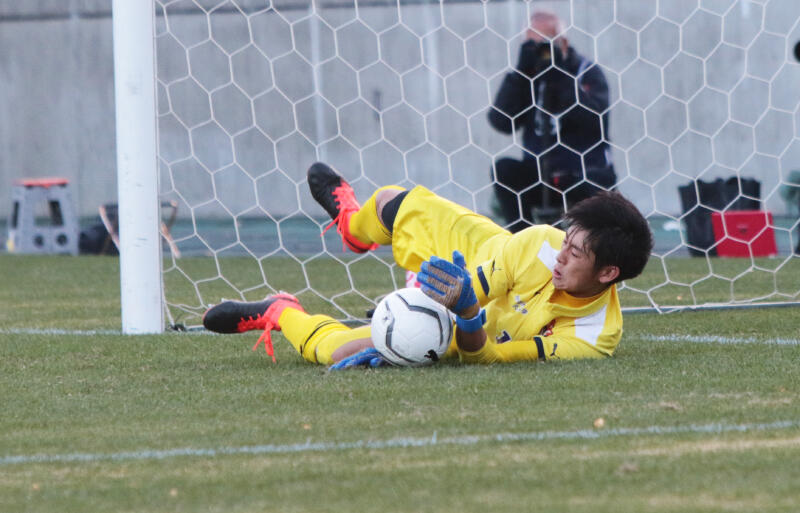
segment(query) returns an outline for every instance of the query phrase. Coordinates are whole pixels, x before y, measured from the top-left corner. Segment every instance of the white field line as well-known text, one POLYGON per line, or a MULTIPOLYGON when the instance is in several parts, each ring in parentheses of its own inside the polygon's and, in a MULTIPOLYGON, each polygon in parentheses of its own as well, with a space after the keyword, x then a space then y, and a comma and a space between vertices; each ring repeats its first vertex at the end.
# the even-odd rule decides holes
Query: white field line
POLYGON ((635 337, 647 341, 656 341, 702 343, 737 344, 764 344, 787 345, 800 345, 800 339, 794 338, 770 338, 742 337, 730 337, 711 335, 700 336, 692 335, 683 335, 671 334, 669 335, 632 335, 635 337))
POLYGON ((0 466, 19 464, 54 463, 91 463, 105 461, 162 460, 180 457, 213 457, 231 455, 262 455, 314 452, 328 452, 358 450, 382 450, 398 448, 443 446, 452 445, 469 446, 492 443, 536 442, 554 440, 590 440, 613 437, 625 437, 650 435, 703 434, 743 433, 748 432, 800 428, 800 420, 790 420, 770 423, 752 424, 725 424, 717 423, 700 425, 668 426, 654 426, 639 428, 620 428, 593 430, 553 431, 472 435, 438 438, 435 432, 431 437, 421 438, 411 437, 382 440, 360 440, 349 442, 313 442, 310 438, 304 443, 295 444, 205 448, 181 448, 161 450, 147 449, 136 451, 109 453, 80 453, 17 455, 0 457, 0 466))
MULTIPOLYGON (((0 335, 6 334, 13 335, 43 335, 66 336, 107 336, 111 335, 128 336, 123 334, 120 330, 72 330, 52 328, 47 329, 31 328, 18 328, 4 329, 0 328, 0 335)), ((211 335, 218 335, 215 333, 203 330, 192 331, 192 334, 211 335)), ((183 334, 178 332, 165 331, 164 334, 173 334, 178 335, 183 334)))
MULTIPOLYGON (((730 337, 710 335, 703 336, 672 334, 665 335, 631 335, 644 341, 667 342, 711 343, 730 344, 765 344, 788 345, 800 345, 800 338, 782 338, 730 337)), ((0 334, 73 336, 97 336, 122 335, 121 330, 77 330, 55 329, 20 328, 4 329, 0 328, 0 334)), ((203 330, 191 331, 192 334, 214 335, 218 334, 203 330)), ((183 335, 183 333, 164 332, 167 334, 183 335)))
POLYGON ((78 336, 118 335, 122 334, 120 330, 77 330, 55 329, 20 328, 19 328, 14 328, 10 329, 0 329, 0 334, 25 335, 55 335, 78 336))

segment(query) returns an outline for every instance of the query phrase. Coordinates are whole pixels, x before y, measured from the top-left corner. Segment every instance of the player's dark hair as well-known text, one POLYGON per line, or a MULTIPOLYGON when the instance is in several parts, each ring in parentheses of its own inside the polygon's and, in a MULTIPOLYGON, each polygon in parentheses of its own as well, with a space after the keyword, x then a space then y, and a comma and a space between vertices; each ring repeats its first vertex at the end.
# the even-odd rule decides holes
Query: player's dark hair
POLYGON ((598 270, 606 266, 618 266, 620 273, 613 283, 636 277, 642 272, 648 260, 653 247, 653 237, 647 221, 635 206, 619 193, 603 191, 579 202, 569 209, 564 218, 570 227, 580 228, 586 232, 584 249, 589 250, 595 255, 595 269, 598 270))

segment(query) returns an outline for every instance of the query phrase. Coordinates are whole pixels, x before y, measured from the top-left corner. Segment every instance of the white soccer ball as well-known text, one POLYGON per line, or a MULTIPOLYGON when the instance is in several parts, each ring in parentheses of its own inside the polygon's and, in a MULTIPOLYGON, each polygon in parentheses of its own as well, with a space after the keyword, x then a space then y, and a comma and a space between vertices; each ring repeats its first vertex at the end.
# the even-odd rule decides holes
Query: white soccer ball
POLYGON ((427 296, 418 288, 411 287, 394 291, 382 299, 373 313, 371 324, 371 335, 374 346, 386 360, 397 366, 421 366, 433 364, 445 353, 450 344, 453 332, 453 322, 446 308, 427 296))

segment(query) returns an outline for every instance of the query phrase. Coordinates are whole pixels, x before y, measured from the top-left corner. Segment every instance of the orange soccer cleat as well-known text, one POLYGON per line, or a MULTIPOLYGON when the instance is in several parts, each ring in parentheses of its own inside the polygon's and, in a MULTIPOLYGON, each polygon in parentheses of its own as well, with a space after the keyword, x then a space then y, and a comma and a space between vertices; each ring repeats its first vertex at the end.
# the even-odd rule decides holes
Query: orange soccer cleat
POLYGON ((253 302, 225 301, 208 309, 203 316, 203 324, 206 329, 219 333, 240 333, 253 330, 264 330, 254 346, 253 351, 263 342, 267 353, 275 362, 274 351, 270 335, 271 330, 280 331, 278 320, 285 308, 293 308, 304 311, 296 297, 284 292, 268 296, 263 301, 253 302))
POLYGON ((312 195, 317 202, 326 210, 333 220, 325 229, 323 234, 335 224, 345 246, 349 248, 356 253, 363 253, 377 248, 379 244, 367 244, 360 241, 349 232, 349 222, 352 215, 359 210, 360 206, 356 199, 352 188, 347 181, 329 166, 323 163, 315 163, 309 169, 307 174, 308 182, 312 195))

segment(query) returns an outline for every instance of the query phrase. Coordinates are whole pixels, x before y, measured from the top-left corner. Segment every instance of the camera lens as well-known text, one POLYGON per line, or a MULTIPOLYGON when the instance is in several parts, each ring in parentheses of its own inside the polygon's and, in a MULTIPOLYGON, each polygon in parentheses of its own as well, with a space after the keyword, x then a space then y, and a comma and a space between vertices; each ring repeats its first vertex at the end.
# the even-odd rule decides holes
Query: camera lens
POLYGON ((551 51, 550 44, 546 42, 541 42, 543 43, 539 43, 538 54, 540 59, 549 60, 551 57, 551 51))

